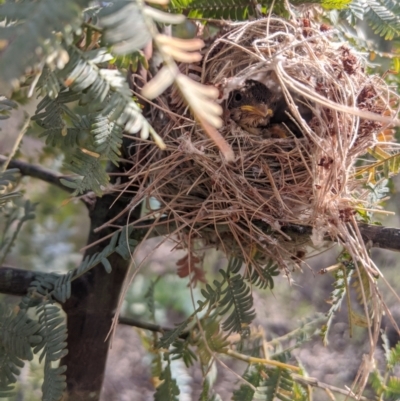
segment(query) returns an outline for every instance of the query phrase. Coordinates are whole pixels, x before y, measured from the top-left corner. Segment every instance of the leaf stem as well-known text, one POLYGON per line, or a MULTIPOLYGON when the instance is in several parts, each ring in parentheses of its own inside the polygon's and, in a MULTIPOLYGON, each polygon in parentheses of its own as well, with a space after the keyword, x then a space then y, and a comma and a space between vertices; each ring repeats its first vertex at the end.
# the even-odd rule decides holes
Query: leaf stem
POLYGON ((24 135, 26 131, 29 126, 30 120, 30 116, 26 113, 25 112, 24 118, 24 122, 22 127, 18 135, 7 159, 4 164, 0 167, 0 173, 4 172, 7 168, 9 164, 16 152, 24 135))
POLYGON ((253 357, 247 355, 241 354, 235 351, 229 349, 224 352, 228 355, 240 360, 247 362, 251 364, 265 364, 273 366, 280 368, 298 372, 300 371, 300 368, 295 366, 283 363, 278 361, 261 358, 253 357))

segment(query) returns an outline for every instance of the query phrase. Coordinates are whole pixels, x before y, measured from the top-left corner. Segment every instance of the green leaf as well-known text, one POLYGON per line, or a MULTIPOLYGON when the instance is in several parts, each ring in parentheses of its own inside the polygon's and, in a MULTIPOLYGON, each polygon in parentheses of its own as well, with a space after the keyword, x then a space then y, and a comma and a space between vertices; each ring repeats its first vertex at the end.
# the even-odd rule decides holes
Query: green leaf
POLYGON ((273 401, 277 399, 284 401, 293 401, 292 395, 293 391, 293 381, 288 370, 280 368, 273 369, 266 369, 265 372, 267 375, 267 379, 258 387, 254 398, 267 401, 273 401))
POLYGON ((113 45, 112 51, 117 54, 127 54, 142 49, 145 45, 151 41, 151 35, 146 24, 141 8, 136 2, 122 1, 116 1, 109 7, 104 8, 99 15, 101 25, 104 29, 105 41, 109 44, 113 45))
POLYGON ((12 110, 17 108, 19 106, 13 101, 8 99, 4 96, 0 96, 0 120, 3 120, 8 119, 12 110))
MULTIPOLYGON (((24 202, 22 209, 21 206, 16 204, 12 206, 10 211, 7 217, 3 219, 3 237, 0 243, 0 265, 2 264, 5 258, 14 244, 17 237, 25 222, 26 222, 35 218, 35 214, 34 212, 37 204, 33 204, 28 200, 24 202)), ((1 203, 1 195, 0 197, 0 205, 1 203)), ((11 197, 13 198, 17 196, 16 195, 11 197)))
POLYGON ((322 338, 325 345, 329 344, 328 343, 328 336, 331 325, 336 312, 339 310, 343 300, 346 294, 347 288, 350 283, 352 275, 352 270, 345 271, 345 265, 343 268, 339 268, 335 273, 335 282, 333 283, 334 289, 331 294, 329 302, 331 306, 327 314, 328 321, 323 326, 320 334, 322 338))
POLYGON ((340 13, 341 18, 347 20, 350 25, 355 25, 358 20, 365 20, 371 27, 375 33, 385 38, 385 40, 391 40, 400 36, 400 8, 399 3, 395 0, 353 0, 349 5, 348 9, 345 10, 340 13))
POLYGON ((166 332, 164 334, 159 341, 158 346, 159 348, 163 348, 168 349, 171 344, 175 341, 193 319, 193 316, 190 316, 190 317, 180 324, 174 329, 166 332))
POLYGON ((279 266, 271 259, 266 266, 262 267, 257 267, 250 265, 249 267, 248 274, 250 278, 251 283, 261 289, 265 289, 269 287, 270 289, 274 289, 274 278, 280 274, 279 266))
POLYGON ((66 300, 70 298, 71 294, 71 281, 74 273, 73 271, 69 271, 68 273, 61 275, 60 274, 54 284, 53 297, 62 303, 66 302, 66 300))
POLYGON ((153 281, 151 281, 149 287, 144 296, 144 300, 146 303, 152 319, 154 322, 155 318, 155 304, 154 295, 155 287, 159 280, 161 276, 159 276, 153 281))
POLYGON ((253 308, 253 298, 250 289, 244 281, 242 276, 238 274, 231 276, 220 269, 220 273, 228 285, 221 291, 220 308, 219 315, 224 315, 230 312, 229 316, 224 321, 222 326, 224 330, 230 332, 232 331, 242 333, 255 318, 255 312, 253 308))
POLYGON ((39 332, 40 325, 35 321, 29 318, 25 310, 18 310, 20 311, 16 314, 1 312, 0 331, 0 342, 6 351, 21 360, 33 360, 33 354, 31 348, 32 344, 39 343, 42 339, 39 332))
POLYGON ((385 394, 389 397, 394 397, 392 396, 399 397, 400 395, 400 379, 397 377, 393 376, 391 377, 390 377, 388 381, 386 391, 385 389, 385 394))
POLYGON ((0 209, 5 206, 5 204, 12 200, 21 196, 21 192, 8 192, 8 187, 16 183, 20 176, 19 169, 8 169, 0 173, 0 209))
POLYGON ((190 349, 190 339, 184 340, 178 338, 172 344, 173 348, 170 352, 171 355, 173 355, 172 360, 181 359, 182 359, 185 364, 186 367, 189 367, 193 365, 196 360, 197 362, 197 357, 195 353, 190 349))
MULTIPOLYGON (((243 376, 243 379, 250 383, 255 387, 259 387, 263 379, 262 374, 264 370, 263 365, 255 364, 250 364, 247 368, 243 376)), ((233 392, 232 401, 252 401, 254 396, 255 391, 247 384, 241 384, 240 388, 233 392)))
POLYGON ((195 344, 197 347, 197 353, 199 357, 200 361, 202 365, 208 367, 214 353, 224 353, 229 345, 229 341, 227 339, 228 335, 224 335, 221 329, 220 323, 214 315, 213 317, 202 319, 201 323, 205 336, 201 335, 196 339, 195 344))
POLYGON ((42 338, 41 342, 34 347, 34 353, 42 352, 39 357, 39 362, 45 358, 45 360, 51 362, 59 360, 67 354, 66 344, 67 334, 66 327, 64 323, 64 317, 61 316, 59 308, 47 301, 45 301, 37 307, 38 321, 40 325, 40 329, 39 334, 42 338))
POLYGON ((42 390, 43 394, 42 401, 59 401, 62 397, 65 389, 67 385, 66 382, 66 377, 64 374, 67 368, 66 365, 55 368, 51 367, 50 363, 47 363, 45 367, 44 374, 44 380, 42 386, 42 390))
POLYGON ((18 79, 27 72, 27 68, 40 70, 46 61, 52 60, 57 66, 62 67, 68 59, 67 54, 63 48, 61 37, 65 41, 71 43, 73 39, 73 34, 80 29, 83 8, 89 4, 89 0, 71 0, 67 1, 53 0, 40 0, 33 2, 7 2, 0 6, 0 18, 13 22, 0 26, 0 40, 3 44, 0 56, 0 86, 4 89, 9 89, 16 86, 18 79))
POLYGON ((392 11, 394 8, 394 3, 390 0, 367 0, 367 7, 365 11, 365 18, 376 34, 383 36, 387 40, 391 40, 396 37, 400 37, 400 14, 398 9, 397 13, 392 11))
POLYGON ((154 401, 177 401, 180 399, 178 398, 180 391, 176 383, 176 380, 172 378, 170 364, 168 357, 166 353, 165 358, 168 362, 168 363, 160 375, 160 379, 162 382, 157 388, 154 397, 154 401))
POLYGON ((97 157, 90 155, 79 149, 75 152, 67 157, 65 164, 67 168, 79 176, 69 183, 68 186, 75 189, 75 194, 83 193, 92 190, 96 195, 101 196, 109 181, 109 177, 101 164, 101 160, 97 157))
POLYGON ((109 160, 118 166, 119 157, 121 153, 120 150, 122 143, 123 128, 115 122, 111 121, 109 116, 103 116, 101 113, 92 117, 90 133, 93 137, 94 145, 94 150, 101 155, 101 159, 109 160))
POLYGON ((16 382, 16 378, 20 373, 20 369, 24 366, 24 362, 10 352, 9 352, 0 344, 0 397, 10 397, 13 393, 14 387, 12 384, 16 382))
MULTIPOLYGON (((110 180, 105 170, 105 161, 109 160, 118 165, 123 134, 124 130, 131 133, 136 133, 141 130, 143 139, 147 138, 152 129, 142 115, 141 109, 132 98, 132 94, 125 77, 119 70, 108 68, 107 62, 113 58, 107 49, 101 48, 86 52, 82 52, 74 46, 68 47, 69 61, 63 70, 55 74, 58 80, 63 83, 62 90, 52 89, 55 84, 46 86, 47 79, 39 80, 38 90, 42 92, 51 91, 38 105, 33 119, 45 131, 40 135, 46 137, 46 144, 62 148, 67 155, 65 164, 67 168, 79 176, 67 183, 63 180, 63 184, 74 189, 76 194, 91 190, 100 196, 110 180), (82 115, 77 114, 73 109, 77 99, 86 114, 82 115)), ((48 71, 44 70, 42 75, 48 75, 48 71)))
POLYGON ((269 1, 264 1, 260 3, 256 3, 252 4, 245 0, 207 0, 209 1, 201 0, 172 0, 170 6, 171 10, 177 12, 181 12, 191 18, 206 18, 240 20, 245 20, 250 17, 261 16, 258 7, 268 7, 273 2, 269 1))

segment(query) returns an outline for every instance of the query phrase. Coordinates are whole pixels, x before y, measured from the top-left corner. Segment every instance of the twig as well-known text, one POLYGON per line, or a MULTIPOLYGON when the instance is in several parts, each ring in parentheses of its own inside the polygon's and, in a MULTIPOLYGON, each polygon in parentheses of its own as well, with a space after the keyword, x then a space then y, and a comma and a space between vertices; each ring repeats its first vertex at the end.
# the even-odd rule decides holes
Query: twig
POLYGON ((30 119, 29 115, 25 112, 25 120, 23 125, 17 137, 8 157, 0 168, 0 172, 4 172, 8 167, 10 164, 12 159, 16 152, 25 133, 28 127, 29 127, 30 119))
POLYGON ((173 329, 163 327, 153 323, 145 322, 132 318, 124 317, 120 316, 118 319, 118 323, 121 324, 135 327, 140 328, 154 332, 157 332, 162 334, 173 329))
POLYGON ((327 318, 324 314, 312 320, 313 321, 308 322, 301 326, 286 334, 276 338, 272 339, 272 340, 265 343, 266 346, 272 346, 280 344, 285 341, 289 340, 295 337, 299 332, 303 332, 307 330, 311 327, 316 327, 325 322, 326 322, 327 318))
POLYGON ((265 359, 263 358, 252 357, 247 355, 241 354, 235 351, 228 349, 225 353, 228 355, 240 360, 247 362, 251 364, 265 364, 293 371, 300 371, 300 368, 295 366, 283 363, 278 361, 265 359))
MULTIPOLYGON (((39 179, 43 181, 53 185, 71 194, 75 191, 74 190, 65 186, 60 182, 60 177, 68 181, 72 181, 70 178, 57 173, 51 170, 38 165, 34 165, 29 163, 18 160, 10 160, 5 155, 0 155, 0 165, 3 164, 0 170, 5 170, 4 166, 11 168, 15 168, 19 169, 20 173, 25 176, 28 176, 39 179)), ((79 199, 88 206, 90 205, 85 196, 81 196, 79 199)))
POLYGON ((352 394, 349 390, 345 390, 319 381, 317 379, 310 377, 304 377, 294 373, 290 376, 294 379, 293 380, 303 385, 315 387, 327 390, 341 394, 353 399, 364 401, 374 401, 370 399, 363 396, 357 396, 352 394))

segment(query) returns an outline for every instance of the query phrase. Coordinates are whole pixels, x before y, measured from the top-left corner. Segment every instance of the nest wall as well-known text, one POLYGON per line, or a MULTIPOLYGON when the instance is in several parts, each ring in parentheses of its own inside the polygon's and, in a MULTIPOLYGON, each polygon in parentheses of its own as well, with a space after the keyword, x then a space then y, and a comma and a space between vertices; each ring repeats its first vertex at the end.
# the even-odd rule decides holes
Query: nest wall
POLYGON ((151 196, 159 200, 161 207, 156 213, 165 215, 175 222, 182 241, 189 241, 194 238, 202 238, 206 244, 219 245, 228 253, 236 253, 253 262, 262 255, 273 258, 282 266, 287 266, 288 261, 302 259, 305 241, 291 239, 281 228, 291 225, 304 225, 314 227, 313 238, 315 245, 327 235, 344 243, 351 235, 348 222, 354 222, 355 205, 368 207, 367 192, 363 190, 364 180, 355 175, 355 161, 377 143, 377 134, 389 126, 379 117, 392 115, 393 95, 381 78, 365 74, 363 59, 338 40, 333 30, 304 20, 290 21, 272 17, 267 19, 227 25, 218 36, 205 48, 203 61, 195 65, 182 65, 181 70, 197 81, 218 87, 220 94, 219 102, 224 110, 224 125, 219 131, 235 152, 235 162, 226 162, 213 142, 204 132, 183 103, 174 88, 167 97, 159 99, 162 111, 154 107, 151 112, 154 126, 167 145, 167 149, 162 151, 143 143, 138 145, 131 177, 142 188, 136 197, 151 196), (285 100, 288 124, 282 123, 287 134, 282 138, 267 138, 249 133, 231 120, 227 106, 229 96, 249 79, 261 82, 285 100), (301 112, 305 106, 313 115, 306 120, 301 112), (294 124, 302 135, 295 135, 287 127, 294 124))

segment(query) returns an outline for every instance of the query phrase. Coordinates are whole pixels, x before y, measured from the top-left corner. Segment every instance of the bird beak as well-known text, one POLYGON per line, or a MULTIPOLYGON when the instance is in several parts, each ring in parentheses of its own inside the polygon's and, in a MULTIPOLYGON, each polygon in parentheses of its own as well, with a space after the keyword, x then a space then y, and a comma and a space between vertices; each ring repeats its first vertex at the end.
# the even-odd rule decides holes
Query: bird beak
POLYGON ((273 115, 273 111, 265 106, 263 108, 261 104, 260 107, 258 107, 250 105, 244 105, 239 108, 242 110, 247 111, 260 116, 263 117, 272 117, 273 115))

